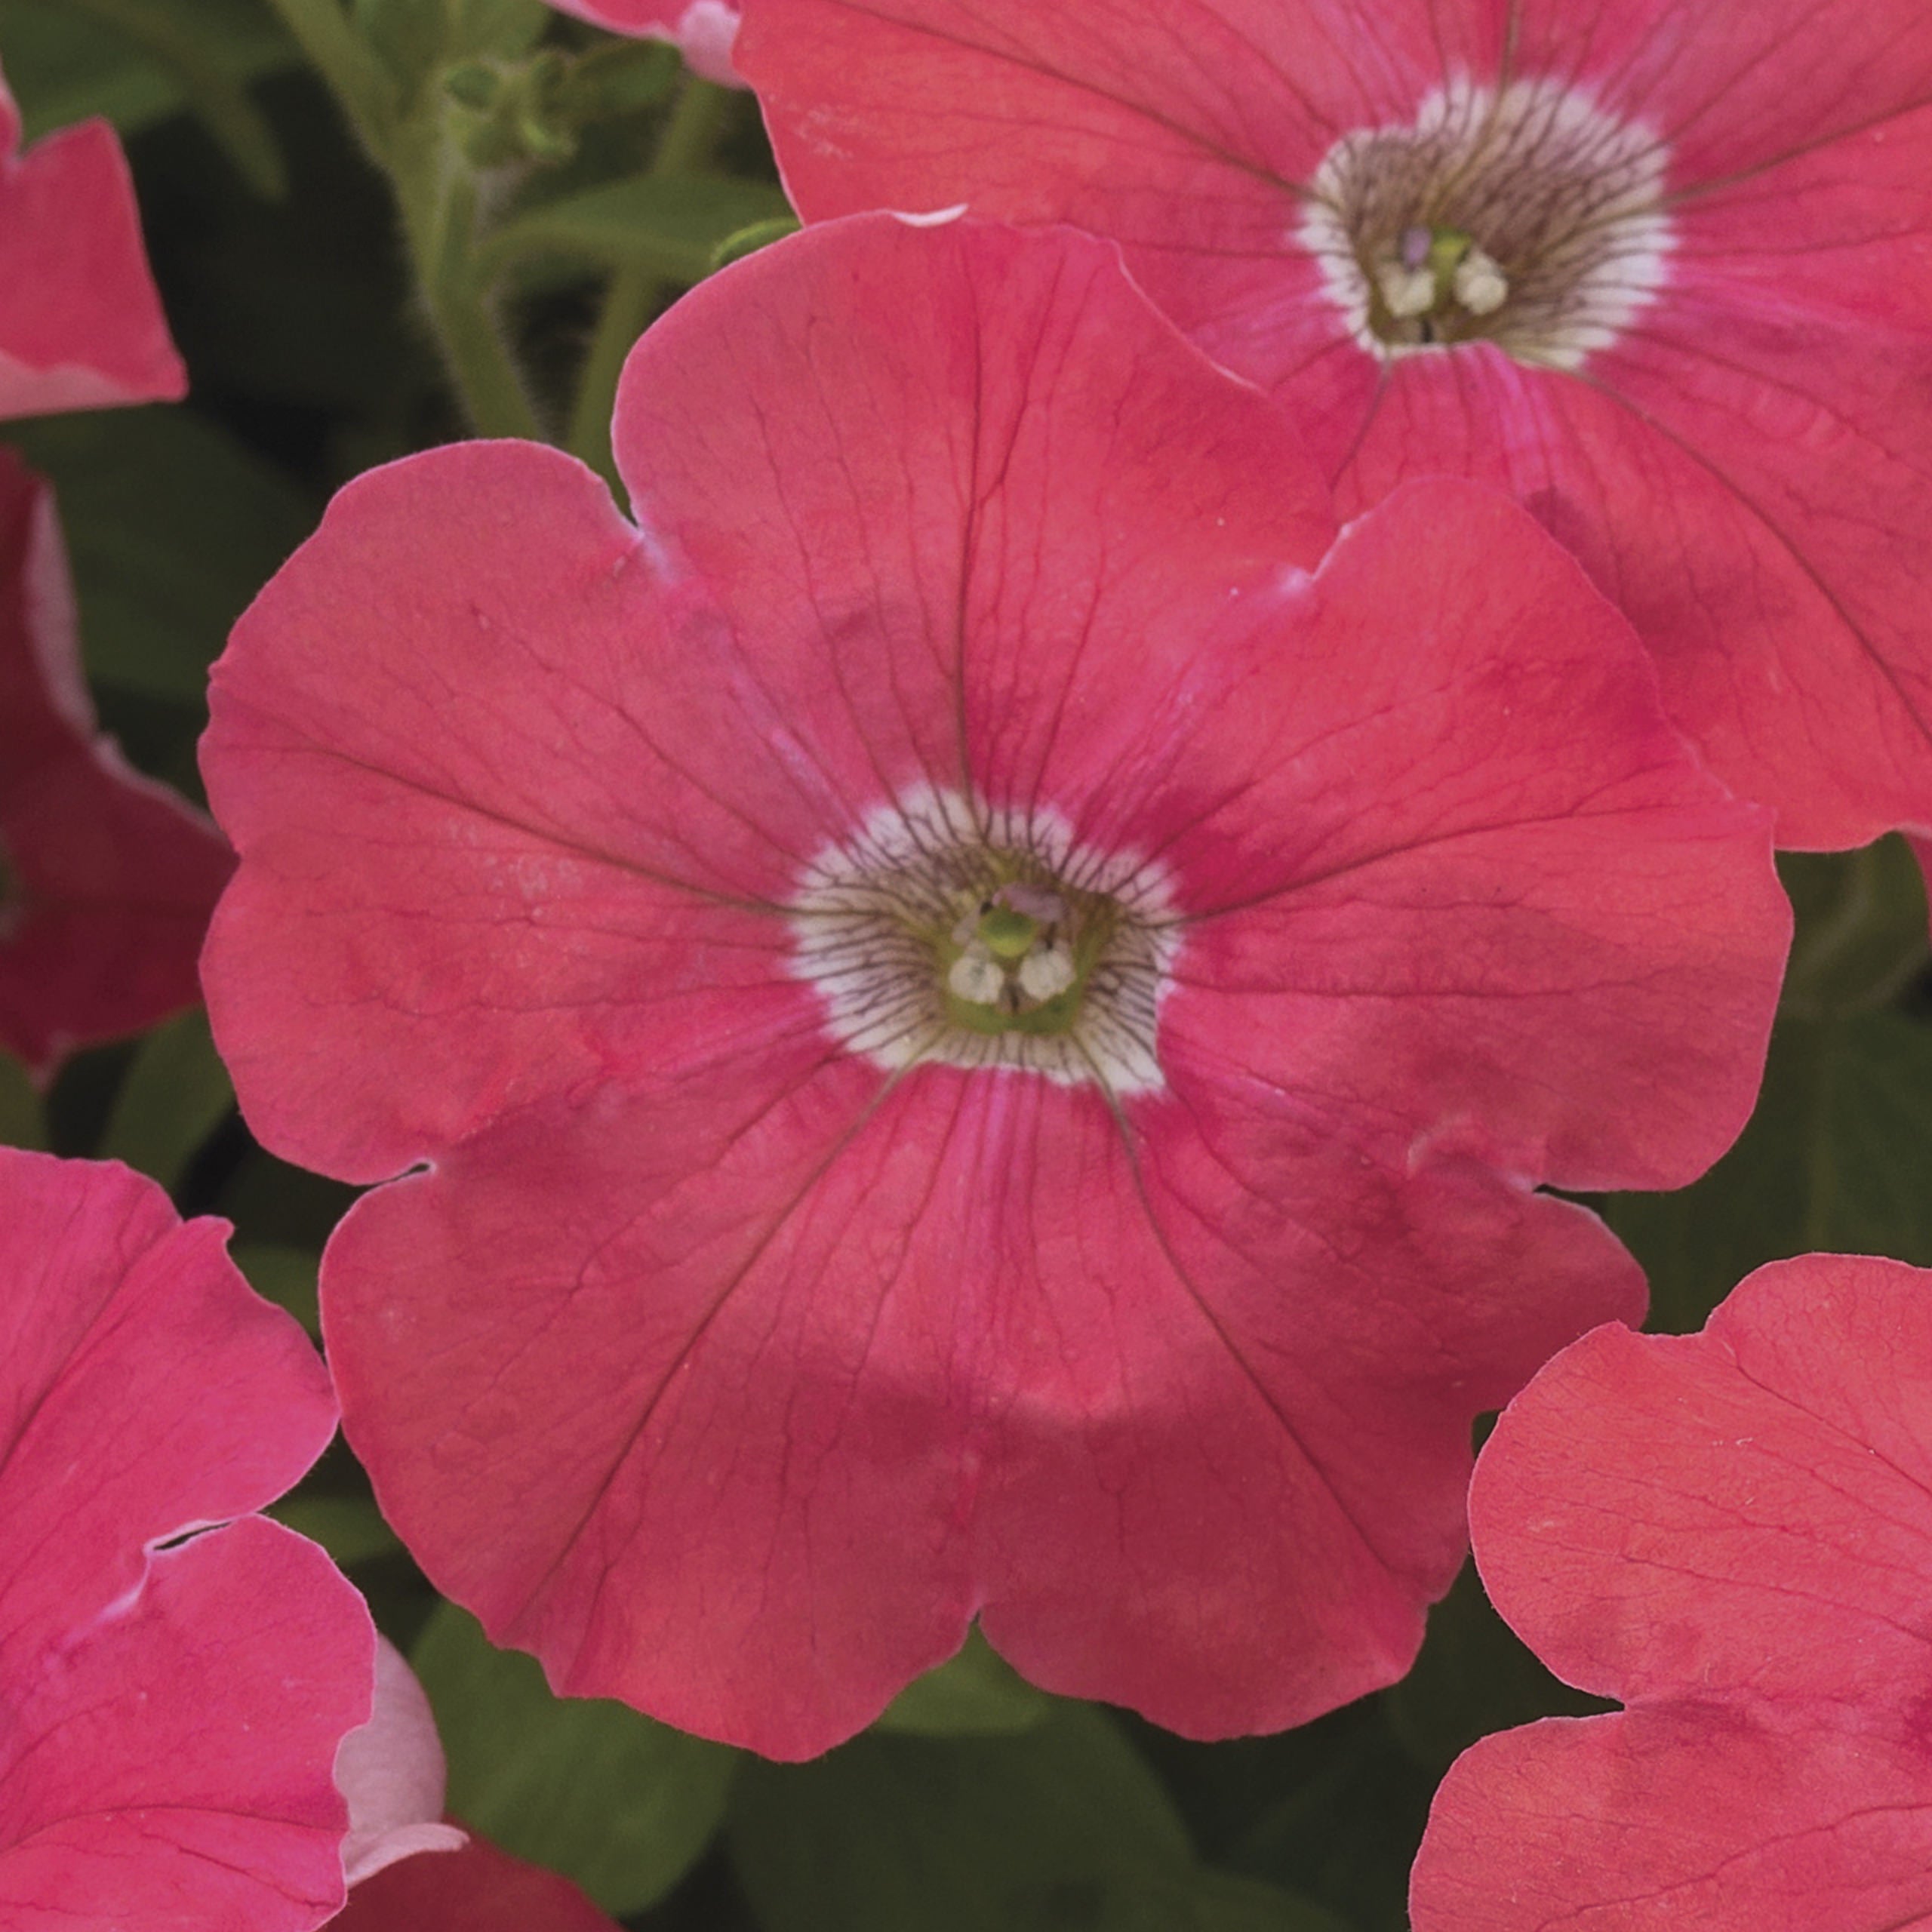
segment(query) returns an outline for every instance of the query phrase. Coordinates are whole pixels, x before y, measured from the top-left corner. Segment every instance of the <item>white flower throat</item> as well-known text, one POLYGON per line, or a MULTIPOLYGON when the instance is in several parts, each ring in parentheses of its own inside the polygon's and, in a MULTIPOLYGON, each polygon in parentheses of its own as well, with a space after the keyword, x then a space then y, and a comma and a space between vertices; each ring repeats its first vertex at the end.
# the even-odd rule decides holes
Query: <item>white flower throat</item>
POLYGON ((1164 1086, 1156 1052, 1158 1008, 1180 936, 1160 869, 1129 854, 1101 855, 1078 848, 1059 815, 1041 808, 1019 813, 974 807, 959 794, 923 789, 871 814, 857 835, 823 851, 808 869, 792 902, 795 971, 820 990, 832 1032, 847 1046, 894 1072, 921 1062, 1034 1072, 1063 1084, 1094 1083, 1119 1097, 1164 1086))
POLYGON ((1334 144, 1317 169, 1297 237, 1321 262, 1325 286, 1363 347, 1383 360, 1486 339, 1521 361, 1571 369, 1614 343, 1656 294, 1666 276, 1672 229, 1662 205, 1668 153, 1646 130, 1607 115, 1581 91, 1543 78, 1514 82, 1500 91, 1460 79, 1426 98, 1411 125, 1352 131, 1334 144))

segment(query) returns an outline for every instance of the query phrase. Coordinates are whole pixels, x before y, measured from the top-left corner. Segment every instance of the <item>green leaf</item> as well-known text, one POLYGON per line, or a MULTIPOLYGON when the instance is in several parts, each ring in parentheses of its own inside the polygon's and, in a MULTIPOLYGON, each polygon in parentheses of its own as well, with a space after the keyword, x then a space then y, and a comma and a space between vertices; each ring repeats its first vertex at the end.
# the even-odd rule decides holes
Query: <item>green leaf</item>
POLYGON ((20 103, 28 140, 95 114, 106 115, 127 136, 192 106, 245 173, 258 186, 270 186, 280 158, 266 123, 242 91, 249 82, 297 63, 298 51, 257 0, 125 0, 102 6, 69 0, 0 0, 0 48, 4 48, 8 82, 20 103))
POLYGON ((1260 1881, 1217 1871, 1205 1871, 1197 1879, 1192 1922, 1203 1932, 1349 1932, 1343 1920, 1321 1906, 1260 1881))
POLYGON ((155 1028, 140 1043, 120 1088, 98 1149, 101 1158, 122 1160, 171 1190, 178 1184, 197 1151, 234 1108, 234 1094, 227 1072, 214 1048, 205 1011, 197 1008, 155 1028))
POLYGON ((1383 1694, 1395 1731, 1420 1764, 1439 1774, 1464 1749, 1488 1732, 1525 1724, 1548 1715, 1581 1715, 1611 1707, 1568 1687, 1554 1677, 1513 1633, 1489 1603, 1472 1563, 1466 1563, 1450 1593, 1430 1611, 1426 1643, 1408 1676, 1383 1694))
POLYGON ((486 272, 493 274, 523 257, 558 255, 611 269, 635 263, 675 282, 695 284, 710 272, 714 252, 727 238, 755 223, 789 216, 788 204, 777 187, 719 173, 645 174, 539 205, 512 217, 490 237, 480 252, 486 272))
POLYGON ((293 1314, 312 1337, 320 1337, 318 1301, 318 1260, 314 1254, 299 1248, 276 1243, 237 1243, 232 1250, 234 1261, 256 1292, 293 1314))
POLYGON ((955 1657, 921 1676, 903 1690, 876 1721, 875 1730, 929 1737, 1014 1734, 1032 1727, 1054 1706, 1051 1698, 1023 1680, 992 1649, 974 1626, 955 1657))
POLYGON ((1106 1714, 1093 1707, 1061 1703, 1022 1736, 936 1740, 870 1732, 811 1765, 785 1766, 747 1761, 734 1798, 729 1836, 740 1879, 765 1932, 1244 1932, 1324 1926, 1283 1896, 1202 1869, 1159 1782, 1106 1714))
POLYGON ((448 1806, 453 1815, 516 1855, 565 1873, 614 1915, 636 1912, 663 1896, 702 1853, 719 1824, 738 1753, 663 1726, 614 1701, 555 1697, 534 1659, 494 1648, 469 1615, 448 1604, 440 1607, 416 1646, 411 1660, 432 1701, 449 1761, 448 1806))
POLYGON ((68 9, 98 20, 140 51, 173 82, 186 103, 253 189, 266 199, 280 199, 288 188, 285 165, 273 131, 248 94, 244 77, 232 74, 223 45, 207 35, 207 17, 198 7, 158 0, 63 0, 68 9))
POLYGON ((512 60, 526 53, 541 35, 552 16, 541 0, 454 0, 449 45, 450 57, 459 59, 488 57, 512 60))
POLYGON ((320 1544, 339 1566, 345 1569, 398 1551, 402 1546, 371 1500, 356 1497, 299 1496, 287 1498, 271 1506, 267 1513, 287 1527, 320 1544))
POLYGON ((0 1145, 45 1152, 50 1146, 47 1124, 41 1097, 23 1063, 11 1054, 0 1049, 0 1145))
POLYGON ((1780 1011, 1795 1017, 1821 1018, 1864 1011, 1887 1003, 1924 969, 1931 949, 1923 875, 1906 839, 1895 833, 1858 852, 1780 854, 1779 871, 1793 904, 1797 923, 1780 1011))
POLYGON ((795 216, 787 215, 755 223, 725 237, 713 250, 711 261, 712 270, 718 269, 800 231, 801 224, 795 216))
POLYGON ((54 484, 78 593, 84 654, 91 680, 128 691, 202 706, 208 664, 223 648, 232 621, 314 524, 314 509, 305 495, 228 434, 183 408, 166 408, 88 414, 9 425, 9 438, 54 484))
POLYGON ((1315 1899, 1361 1932, 1407 1932, 1407 1879, 1438 1778, 1434 1768, 1418 1766, 1389 1724, 1386 1701, 1374 1698, 1331 1715, 1302 1732, 1237 1743, 1251 1777, 1258 1775, 1270 1795, 1222 1852, 1229 1863, 1315 1899), (1300 1775, 1281 1777, 1292 1766, 1300 1775))
POLYGON ((1932 1266, 1932 1024, 1883 1011, 1821 1021, 1782 1020, 1775 1032, 1764 1084, 1752 1118, 1734 1148, 1699 1183, 1670 1195, 1615 1195, 1601 1204, 1607 1221, 1635 1254, 1651 1278, 1653 1327, 1672 1333, 1696 1330, 1743 1275, 1767 1260, 1818 1250, 1884 1254, 1921 1266, 1932 1266))

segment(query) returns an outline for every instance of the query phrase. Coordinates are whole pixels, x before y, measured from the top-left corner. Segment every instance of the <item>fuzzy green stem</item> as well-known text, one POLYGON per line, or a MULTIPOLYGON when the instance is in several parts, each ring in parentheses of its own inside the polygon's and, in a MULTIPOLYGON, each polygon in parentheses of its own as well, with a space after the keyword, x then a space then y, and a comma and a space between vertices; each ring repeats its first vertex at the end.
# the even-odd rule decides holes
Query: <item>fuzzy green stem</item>
MULTIPOLYGON (((568 448, 616 486, 617 481, 610 440, 611 420, 619 379, 628 353, 668 290, 664 279, 643 263, 620 265, 608 282, 595 331, 580 377, 568 438, 568 448)), ((730 91, 696 77, 688 75, 660 140, 649 172, 657 177, 690 172, 709 160, 723 130, 734 97, 730 91)))
POLYGON ((210 60, 201 38, 183 30, 173 16, 141 0, 61 0, 63 5, 92 15, 148 54, 171 73, 187 102, 257 193, 268 199, 279 199, 286 192, 285 171, 272 130, 246 91, 210 60))
POLYGON ((477 197, 475 171, 448 135, 443 103, 405 118, 393 83, 352 28, 337 0, 271 0, 271 4, 334 94, 373 160, 390 177, 415 278, 451 383, 473 427, 479 434, 537 438, 541 434, 525 386, 493 313, 489 288, 475 262, 477 197))
POLYGON ((379 162, 386 165, 384 152, 394 112, 393 90, 379 64, 356 34, 336 0, 268 0, 270 5, 338 99, 360 139, 379 162))
POLYGON ((481 435, 540 439, 542 433, 528 390, 497 320, 475 260, 476 183, 472 168, 438 128, 412 130, 396 144, 389 168, 402 208, 405 228, 418 285, 448 371, 473 429, 481 435))

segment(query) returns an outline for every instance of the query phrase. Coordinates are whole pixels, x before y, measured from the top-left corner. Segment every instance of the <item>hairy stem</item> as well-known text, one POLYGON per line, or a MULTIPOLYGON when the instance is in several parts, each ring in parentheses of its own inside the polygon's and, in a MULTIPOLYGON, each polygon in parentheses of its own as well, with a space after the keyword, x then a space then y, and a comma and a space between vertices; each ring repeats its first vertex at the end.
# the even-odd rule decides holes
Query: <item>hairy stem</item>
MULTIPOLYGON (((632 262, 617 267, 607 286, 598 324, 580 377, 568 438, 568 447, 615 485, 617 482, 610 442, 611 420, 618 381, 629 352, 668 291, 665 281, 646 265, 632 262)), ((651 173, 660 177, 689 172, 710 159, 734 98, 730 91, 694 76, 687 76, 652 161, 651 173)))

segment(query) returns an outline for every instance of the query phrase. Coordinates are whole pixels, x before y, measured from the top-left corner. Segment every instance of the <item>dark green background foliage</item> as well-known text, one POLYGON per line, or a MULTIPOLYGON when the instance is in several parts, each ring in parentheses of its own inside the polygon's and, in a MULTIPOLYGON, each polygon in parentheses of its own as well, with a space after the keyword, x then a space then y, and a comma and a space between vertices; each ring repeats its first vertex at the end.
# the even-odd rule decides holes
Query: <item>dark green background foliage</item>
MULTIPOLYGON (((719 96, 696 117, 668 50, 611 41, 526 0, 353 0, 370 67, 359 137, 266 0, 0 0, 0 54, 33 134, 100 112, 128 137, 158 277, 194 383, 188 405, 11 425, 7 434, 57 485, 80 592, 87 662, 102 714, 140 764, 192 792, 205 672, 234 617, 315 521, 331 490, 369 465, 464 432, 391 186, 368 156, 429 122, 491 176, 502 213, 467 270, 500 294, 539 419, 598 462, 597 435, 625 303, 638 322, 718 261, 780 232, 786 211, 749 99, 719 96)), ((670 1731, 615 1704, 555 1700, 531 1660, 494 1651, 470 1618, 439 1601, 380 1518, 363 1473, 340 1444, 277 1514, 329 1546, 422 1672, 448 1745, 453 1808, 517 1852, 568 1872, 632 1926, 713 1932, 1395 1932, 1432 1787, 1456 1752, 1487 1730, 1591 1706, 1549 1678, 1500 1623, 1466 1570, 1406 1682, 1293 1734, 1204 1746, 1032 1690, 980 1644, 903 1695, 874 1730, 813 1765, 776 1767, 670 1731)), ((1750 1266, 1812 1247, 1875 1250, 1932 1266, 1932 1025, 1924 903, 1915 864, 1896 839, 1864 854, 1787 862, 1800 931, 1761 1104, 1735 1150, 1683 1193, 1596 1203, 1650 1271, 1657 1327, 1691 1330, 1750 1266)), ((251 1280, 314 1327, 316 1258, 351 1192, 270 1158, 243 1128, 201 1015, 72 1062, 43 1103, 0 1057, 0 1137, 73 1155, 118 1155, 163 1181, 185 1212, 226 1215, 251 1280)))

